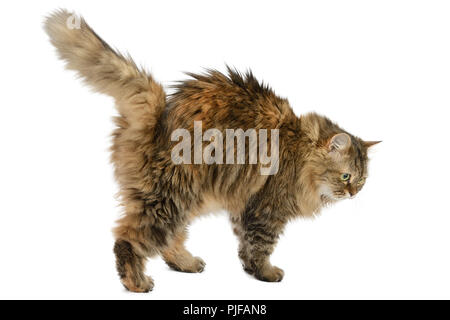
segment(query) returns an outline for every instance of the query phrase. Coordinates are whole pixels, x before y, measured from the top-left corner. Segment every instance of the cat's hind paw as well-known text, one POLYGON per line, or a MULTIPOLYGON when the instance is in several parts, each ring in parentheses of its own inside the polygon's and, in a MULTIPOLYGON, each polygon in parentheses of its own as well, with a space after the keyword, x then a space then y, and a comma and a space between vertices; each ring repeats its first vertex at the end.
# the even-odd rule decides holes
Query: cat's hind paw
POLYGON ((192 257, 192 258, 179 261, 175 262, 177 263, 166 261, 166 262, 170 268, 176 271, 190 273, 199 273, 203 272, 206 265, 206 263, 199 257, 192 257))
POLYGON ((128 290, 132 292, 141 293, 146 293, 152 291, 154 286, 154 283, 152 278, 148 276, 144 276, 143 278, 138 281, 134 281, 132 280, 128 277, 121 279, 121 281, 124 287, 128 290))

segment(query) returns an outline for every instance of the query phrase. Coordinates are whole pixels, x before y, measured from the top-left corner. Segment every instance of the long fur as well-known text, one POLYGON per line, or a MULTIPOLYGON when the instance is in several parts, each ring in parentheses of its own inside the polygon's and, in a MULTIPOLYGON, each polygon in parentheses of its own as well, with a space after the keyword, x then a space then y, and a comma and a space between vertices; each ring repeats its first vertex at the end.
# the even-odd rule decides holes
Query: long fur
POLYGON ((229 212, 234 231, 240 240, 239 256, 246 271, 265 281, 281 281, 284 271, 270 264, 269 258, 286 223, 295 217, 309 217, 318 212, 323 206, 355 194, 361 189, 367 176, 367 149, 371 144, 351 135, 323 116, 309 114, 298 117, 294 114, 287 100, 279 97, 267 86, 258 82, 251 72, 243 74, 229 68, 227 76, 213 69, 201 75, 191 74, 191 79, 179 83, 174 94, 167 98, 161 86, 146 72, 138 68, 132 59, 116 52, 92 30, 81 17, 79 30, 67 28, 67 21, 74 15, 62 9, 51 15, 45 22, 45 29, 62 60, 66 61, 68 68, 76 71, 88 85, 115 98, 120 116, 115 119, 116 129, 113 134, 112 157, 124 212, 114 231, 116 242, 114 248, 118 272, 123 284, 127 289, 138 292, 147 292, 153 288, 153 280, 144 273, 146 258, 159 253, 174 270, 189 272, 201 272, 205 265, 202 259, 192 256, 184 246, 187 226, 195 217, 215 209, 224 209, 229 212), (260 164, 208 165, 204 164, 189 164, 175 165, 171 159, 171 151, 175 144, 170 137, 174 129, 183 128, 193 133, 193 121, 202 121, 203 131, 214 128, 223 132, 227 129, 279 129, 279 172, 274 176, 260 176, 260 164), (351 173, 351 179, 342 182, 342 173, 351 173))
POLYGON ((157 119, 165 106, 165 94, 161 85, 154 81, 148 73, 138 68, 132 59, 115 51, 93 31, 83 18, 64 10, 59 10, 47 18, 44 26, 52 44, 56 47, 59 57, 66 62, 66 67, 77 72, 85 82, 95 90, 115 98, 119 111, 130 120, 131 125, 141 125, 154 126, 157 119), (79 28, 69 28, 67 23, 77 18, 79 22, 79 28))

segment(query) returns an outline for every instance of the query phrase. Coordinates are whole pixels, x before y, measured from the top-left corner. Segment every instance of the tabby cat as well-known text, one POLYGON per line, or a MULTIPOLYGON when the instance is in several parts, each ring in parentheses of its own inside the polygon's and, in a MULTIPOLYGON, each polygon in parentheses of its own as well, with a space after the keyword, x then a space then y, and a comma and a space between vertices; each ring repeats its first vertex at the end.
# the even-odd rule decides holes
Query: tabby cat
MULTIPOLYGON (((58 10, 45 20, 45 29, 60 56, 67 64, 67 68, 77 71, 83 80, 96 90, 114 97, 119 115, 115 120, 116 128, 113 134, 112 157, 124 212, 114 228, 116 265, 122 284, 132 292, 149 292, 154 286, 152 278, 144 273, 146 258, 159 254, 172 269, 184 272, 203 272, 206 263, 200 258, 192 256, 184 245, 187 235, 187 226, 195 217, 217 209, 228 211, 233 229, 240 242, 239 254, 244 270, 260 280, 272 282, 281 281, 284 274, 283 270, 271 264, 269 258, 279 237, 288 221, 297 217, 309 217, 319 212, 321 208, 336 201, 353 197, 361 190, 367 178, 368 148, 379 142, 368 142, 350 134, 325 117, 313 113, 300 116, 295 115, 287 100, 279 97, 267 86, 257 81, 251 72, 242 74, 230 68, 226 75, 212 69, 204 74, 189 74, 191 79, 178 83, 173 94, 166 96, 164 89, 150 74, 135 65, 132 59, 115 51, 90 28, 84 19, 64 10, 58 10), (202 122, 202 132, 213 128, 225 133, 227 129, 275 130, 279 136, 277 143, 277 171, 273 174, 261 174, 261 163, 236 164, 218 163, 175 163, 171 154, 177 142, 172 139, 173 131, 182 128, 193 134, 196 121, 202 122)), ((245 140, 245 157, 249 157, 250 144, 245 140)))

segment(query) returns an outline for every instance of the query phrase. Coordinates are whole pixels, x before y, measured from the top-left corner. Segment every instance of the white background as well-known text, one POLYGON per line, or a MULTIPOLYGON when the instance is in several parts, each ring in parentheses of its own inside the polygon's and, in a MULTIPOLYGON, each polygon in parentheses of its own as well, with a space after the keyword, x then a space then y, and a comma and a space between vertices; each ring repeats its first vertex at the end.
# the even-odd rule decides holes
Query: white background
POLYGON ((450 5, 444 1, 253 1, 108 1, 15 1, 4 4, 0 13, 1 50, 0 141, 0 298, 33 298, 218 299, 413 298, 450 298, 450 211, 448 205, 449 157, 450 57, 450 5), (315 220, 298 220, 288 226, 272 258, 273 263, 284 269, 286 274, 282 283, 260 283, 244 273, 237 258, 237 243, 224 213, 203 218, 192 224, 188 249, 208 262, 203 274, 173 273, 159 258, 149 260, 148 272, 155 280, 155 290, 148 294, 132 294, 123 290, 115 271, 111 230, 120 211, 113 196, 117 190, 108 151, 114 111, 112 98, 92 93, 63 68, 41 27, 44 16, 59 6, 82 13, 96 31, 113 46, 130 53, 136 61, 148 67, 165 86, 184 78, 182 71, 200 72, 204 66, 224 70, 225 62, 242 70, 250 67, 259 79, 267 81, 279 95, 288 97, 297 114, 314 111, 327 115, 349 131, 367 140, 384 140, 371 154, 371 174, 365 188, 355 199, 342 202, 326 210, 315 220))

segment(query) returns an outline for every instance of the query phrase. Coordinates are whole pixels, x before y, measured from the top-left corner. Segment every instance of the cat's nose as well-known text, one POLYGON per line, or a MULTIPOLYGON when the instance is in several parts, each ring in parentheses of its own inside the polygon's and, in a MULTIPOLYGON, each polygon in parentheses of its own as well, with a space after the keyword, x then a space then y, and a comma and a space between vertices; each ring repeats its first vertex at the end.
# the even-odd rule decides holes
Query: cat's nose
POLYGON ((350 187, 348 190, 348 191, 350 198, 354 198, 357 192, 355 188, 350 187))

